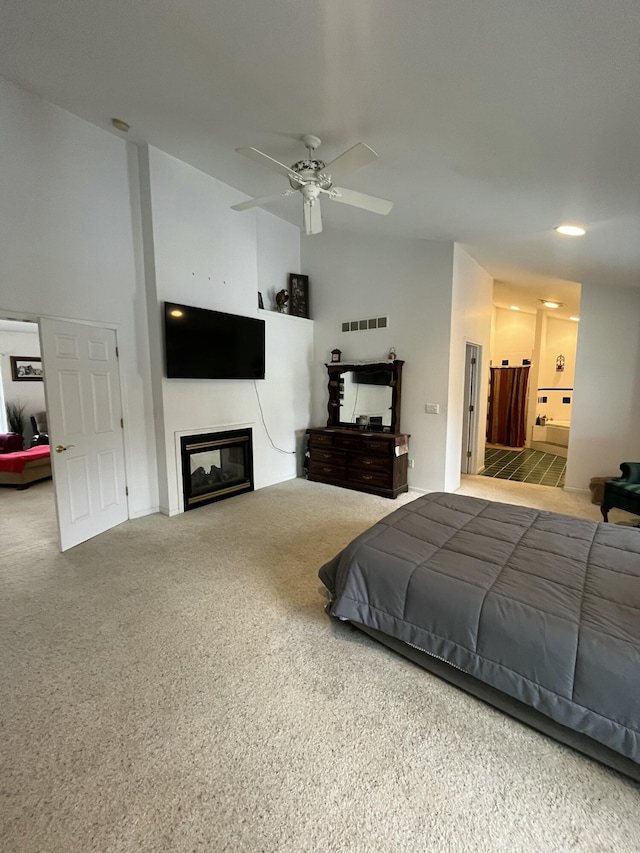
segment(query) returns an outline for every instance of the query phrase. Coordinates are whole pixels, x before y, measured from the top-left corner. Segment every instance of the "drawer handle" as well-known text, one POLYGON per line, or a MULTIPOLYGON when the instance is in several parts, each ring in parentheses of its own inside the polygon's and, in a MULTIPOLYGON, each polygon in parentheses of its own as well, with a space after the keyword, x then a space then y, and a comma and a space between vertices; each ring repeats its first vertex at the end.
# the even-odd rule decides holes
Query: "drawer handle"
POLYGON ((323 458, 328 459, 331 457, 330 453, 323 453, 321 454, 323 458))
POLYGON ((372 460, 368 458, 363 458, 362 462, 365 464, 369 465, 373 464, 373 460, 372 460))
POLYGON ((331 468, 326 466, 324 468, 323 466, 323 471, 329 473, 331 472, 331 468))
POLYGON ((370 480, 373 479, 371 475, 365 474, 363 474, 362 477, 362 479, 366 480, 370 480))

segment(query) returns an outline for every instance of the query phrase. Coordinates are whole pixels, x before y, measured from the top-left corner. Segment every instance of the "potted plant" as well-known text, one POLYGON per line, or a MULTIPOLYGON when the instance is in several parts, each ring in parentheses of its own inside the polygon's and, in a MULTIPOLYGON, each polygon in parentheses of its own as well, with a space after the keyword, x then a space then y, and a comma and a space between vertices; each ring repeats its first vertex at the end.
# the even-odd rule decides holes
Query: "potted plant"
POLYGON ((17 434, 22 435, 24 431, 26 423, 24 412, 26 408, 26 404, 12 401, 7 401, 5 405, 8 425, 10 431, 17 434))

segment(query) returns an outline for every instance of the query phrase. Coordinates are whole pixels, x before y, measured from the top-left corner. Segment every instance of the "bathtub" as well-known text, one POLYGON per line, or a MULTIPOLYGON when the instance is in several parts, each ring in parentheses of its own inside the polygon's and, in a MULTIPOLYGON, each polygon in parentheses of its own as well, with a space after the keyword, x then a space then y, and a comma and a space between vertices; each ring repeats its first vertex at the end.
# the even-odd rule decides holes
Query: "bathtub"
POLYGON ((553 454, 566 457, 569 440, 570 428, 570 421, 558 420, 550 420, 544 425, 534 425, 532 431, 532 435, 531 448, 553 454))
POLYGON ((559 445, 563 447, 568 447, 570 423, 569 421, 555 420, 547 421, 545 428, 546 430, 546 441, 550 443, 559 445))

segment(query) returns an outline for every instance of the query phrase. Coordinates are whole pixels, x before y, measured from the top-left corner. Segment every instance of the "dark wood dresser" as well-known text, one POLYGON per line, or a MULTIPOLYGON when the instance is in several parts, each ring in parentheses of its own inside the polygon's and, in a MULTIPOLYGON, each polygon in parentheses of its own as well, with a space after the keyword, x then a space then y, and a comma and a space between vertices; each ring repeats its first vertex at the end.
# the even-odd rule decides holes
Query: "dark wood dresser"
POLYGON ((362 431, 346 428, 326 427, 308 429, 310 457, 308 479, 375 494, 390 498, 396 498, 398 494, 408 491, 407 478, 409 438, 408 434, 362 431))

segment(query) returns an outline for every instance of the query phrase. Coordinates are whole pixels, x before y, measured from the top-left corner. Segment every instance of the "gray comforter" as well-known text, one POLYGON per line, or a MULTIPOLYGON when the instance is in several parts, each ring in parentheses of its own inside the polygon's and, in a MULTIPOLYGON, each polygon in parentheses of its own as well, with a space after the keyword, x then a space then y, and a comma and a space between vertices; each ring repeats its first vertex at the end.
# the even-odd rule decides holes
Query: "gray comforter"
POLYGON ((446 493, 431 493, 403 506, 362 534, 320 570, 319 576, 331 593, 330 614, 383 632, 430 654, 525 703, 562 724, 583 733, 640 764, 640 531, 537 510, 446 493))

